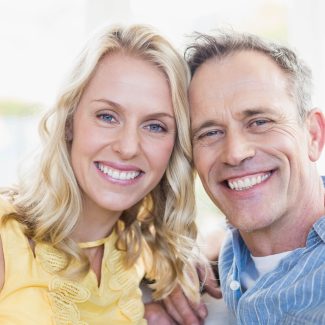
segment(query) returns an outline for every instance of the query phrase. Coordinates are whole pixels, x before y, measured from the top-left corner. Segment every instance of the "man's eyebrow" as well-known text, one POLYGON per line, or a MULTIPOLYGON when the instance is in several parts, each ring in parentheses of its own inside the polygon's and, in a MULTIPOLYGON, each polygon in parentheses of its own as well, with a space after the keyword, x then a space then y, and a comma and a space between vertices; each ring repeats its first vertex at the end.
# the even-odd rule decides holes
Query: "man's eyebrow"
POLYGON ((216 121, 212 120, 208 120, 206 121, 205 121, 201 124, 198 126, 194 128, 193 129, 191 133, 193 134, 191 135, 194 135, 199 131, 202 129, 208 128, 211 127, 216 126, 216 121))
POLYGON ((266 107, 255 107, 257 108, 253 108, 247 109, 241 112, 241 114, 245 117, 249 117, 265 113, 272 113, 274 112, 270 109, 266 107))

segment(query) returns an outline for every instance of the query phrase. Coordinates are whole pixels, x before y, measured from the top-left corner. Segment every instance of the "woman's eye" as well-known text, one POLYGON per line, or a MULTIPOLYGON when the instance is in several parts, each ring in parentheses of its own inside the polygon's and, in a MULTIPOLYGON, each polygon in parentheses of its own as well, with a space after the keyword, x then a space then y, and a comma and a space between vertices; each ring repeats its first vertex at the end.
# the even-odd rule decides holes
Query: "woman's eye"
POLYGON ((110 123, 116 122, 116 120, 114 116, 110 114, 106 113, 101 113, 96 116, 101 120, 105 122, 110 123))
POLYGON ((160 124, 158 123, 153 123, 148 125, 144 128, 146 128, 151 132, 157 133, 166 132, 166 128, 160 124))

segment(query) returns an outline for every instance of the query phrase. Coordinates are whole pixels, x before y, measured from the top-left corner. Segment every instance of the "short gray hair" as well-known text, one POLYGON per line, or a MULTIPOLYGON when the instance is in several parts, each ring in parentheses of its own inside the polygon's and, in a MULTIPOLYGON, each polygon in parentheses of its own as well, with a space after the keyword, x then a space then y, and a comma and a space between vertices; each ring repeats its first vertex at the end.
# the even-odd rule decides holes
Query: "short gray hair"
POLYGON ((299 115, 303 121, 308 112, 312 107, 312 102, 311 98, 312 92, 312 74, 311 70, 302 59, 300 59, 294 51, 285 46, 264 40, 256 35, 245 33, 241 33, 230 30, 220 30, 213 35, 198 33, 194 33, 194 42, 188 46, 185 52, 185 58, 189 65, 192 77, 195 72, 203 63, 212 58, 222 59, 238 51, 256 51, 264 54, 270 58, 288 77, 289 90, 297 105, 299 115))

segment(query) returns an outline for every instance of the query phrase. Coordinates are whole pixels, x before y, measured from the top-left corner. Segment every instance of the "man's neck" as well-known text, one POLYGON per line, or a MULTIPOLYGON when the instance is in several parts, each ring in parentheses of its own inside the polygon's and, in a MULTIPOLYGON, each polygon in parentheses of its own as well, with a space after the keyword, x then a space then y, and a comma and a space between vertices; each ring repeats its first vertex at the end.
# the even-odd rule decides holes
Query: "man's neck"
POLYGON ((306 240, 309 232, 312 226, 312 224, 307 228, 293 231, 283 227, 283 231, 276 232, 275 230, 266 230, 256 231, 249 233, 240 231, 242 237, 246 245, 253 256, 265 256, 272 255, 284 252, 293 250, 300 247, 304 247, 306 244, 306 240))
POLYGON ((324 201, 324 192, 322 188, 322 191, 317 198, 310 203, 297 204, 298 209, 295 209, 295 212, 283 217, 268 227, 250 232, 240 231, 240 233, 245 243, 252 255, 257 256, 264 256, 276 254, 306 246, 307 237, 314 224, 319 218, 325 214, 324 201))

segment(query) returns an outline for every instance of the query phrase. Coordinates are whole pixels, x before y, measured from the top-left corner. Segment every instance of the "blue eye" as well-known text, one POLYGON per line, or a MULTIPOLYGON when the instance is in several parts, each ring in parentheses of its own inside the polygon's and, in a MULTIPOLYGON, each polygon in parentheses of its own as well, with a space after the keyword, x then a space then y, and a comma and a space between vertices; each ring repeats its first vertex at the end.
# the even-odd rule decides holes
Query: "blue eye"
POLYGON ((212 131, 208 131, 198 136, 198 139, 202 139, 208 137, 222 136, 223 135, 223 131, 219 130, 210 130, 212 131))
POLYGON ((257 120, 252 123, 255 124, 257 126, 263 125, 269 122, 268 120, 262 119, 261 120, 257 120))
POLYGON ((193 145, 197 145, 207 146, 219 143, 225 135, 225 130, 219 129, 213 129, 209 130, 203 130, 197 134, 196 133, 193 137, 193 145))
POLYGON ((154 124, 150 124, 147 126, 146 127, 150 132, 159 133, 166 132, 166 130, 161 124, 157 123, 152 123, 154 124))
POLYGON ((250 122, 248 127, 252 129, 254 131, 259 132, 263 132, 267 130, 273 125, 272 120, 263 118, 259 118, 261 119, 257 119, 250 122))
POLYGON ((96 116, 99 118, 99 119, 105 121, 103 122, 111 123, 116 121, 115 117, 113 115, 106 113, 101 113, 96 116))
POLYGON ((225 131, 221 129, 213 129, 209 130, 205 130, 207 131, 202 130, 201 133, 199 133, 193 136, 193 143, 194 145, 197 144, 205 146, 212 145, 219 142, 225 135, 225 131))

